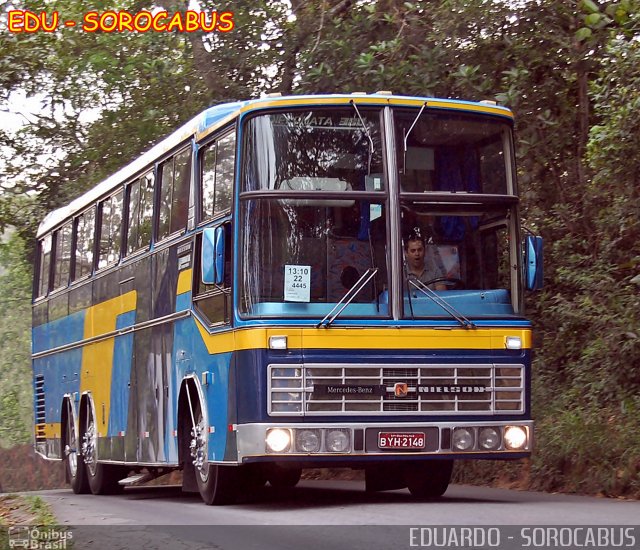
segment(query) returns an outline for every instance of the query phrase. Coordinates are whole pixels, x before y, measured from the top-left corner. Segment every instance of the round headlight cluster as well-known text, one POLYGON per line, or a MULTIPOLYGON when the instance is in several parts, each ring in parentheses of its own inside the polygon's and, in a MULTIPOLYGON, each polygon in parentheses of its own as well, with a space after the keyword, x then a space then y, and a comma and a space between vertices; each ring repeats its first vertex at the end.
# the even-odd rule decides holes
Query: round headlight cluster
POLYGON ((452 450, 457 451, 501 451, 523 450, 527 448, 529 436, 528 431, 526 426, 487 426, 483 427, 458 427, 453 430, 452 439, 452 450))
POLYGON ((266 432, 265 445, 268 453, 340 453, 347 453, 351 451, 351 430, 347 428, 269 428, 266 432))

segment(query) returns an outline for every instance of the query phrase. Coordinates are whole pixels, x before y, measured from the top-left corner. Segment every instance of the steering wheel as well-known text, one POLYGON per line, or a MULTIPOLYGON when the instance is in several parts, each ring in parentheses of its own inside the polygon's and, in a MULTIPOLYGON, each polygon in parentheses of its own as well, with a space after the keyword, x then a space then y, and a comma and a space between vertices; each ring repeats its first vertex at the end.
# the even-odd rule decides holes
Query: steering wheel
POLYGON ((454 277, 443 276, 445 277, 438 277, 430 280, 424 283, 427 287, 433 284, 442 283, 448 286, 454 287, 460 289, 464 288, 465 284, 463 280, 458 278, 454 277))

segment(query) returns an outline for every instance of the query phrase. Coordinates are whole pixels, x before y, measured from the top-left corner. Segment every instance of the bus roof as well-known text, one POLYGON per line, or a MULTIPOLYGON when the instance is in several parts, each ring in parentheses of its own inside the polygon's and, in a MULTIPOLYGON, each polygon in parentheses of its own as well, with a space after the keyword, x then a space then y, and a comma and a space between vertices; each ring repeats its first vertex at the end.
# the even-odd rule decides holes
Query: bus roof
POLYGON ((421 106, 426 103, 432 108, 493 115, 513 119, 512 112, 508 109, 490 102, 475 102, 458 100, 394 95, 380 92, 372 94, 340 94, 285 96, 272 96, 251 100, 220 104, 209 108, 199 114, 127 165, 122 168, 70 203, 51 212, 42 220, 37 232, 38 238, 60 225, 68 219, 80 213, 102 197, 106 196, 130 179, 143 171, 171 150, 191 138, 202 139, 238 116, 249 111, 281 107, 293 107, 348 104, 352 101, 359 105, 421 106))

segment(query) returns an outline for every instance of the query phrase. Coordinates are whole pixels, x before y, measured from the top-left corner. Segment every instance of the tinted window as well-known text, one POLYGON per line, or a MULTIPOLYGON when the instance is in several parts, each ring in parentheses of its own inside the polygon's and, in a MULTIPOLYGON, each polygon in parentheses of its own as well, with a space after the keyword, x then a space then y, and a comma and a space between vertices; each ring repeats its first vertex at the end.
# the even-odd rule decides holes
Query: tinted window
POLYGON ((71 261, 71 247, 72 223, 70 221, 55 233, 56 250, 54 272, 53 288, 58 288, 66 286, 69 281, 69 277, 71 261))
POLYGON ((153 187, 154 179, 152 174, 148 174, 131 184, 129 192, 129 212, 127 242, 127 254, 149 246, 151 239, 152 218, 153 210, 153 187))
POLYGON ((123 201, 123 192, 120 191, 102 203, 102 214, 100 230, 100 245, 98 261, 98 268, 104 267, 119 260, 121 245, 122 211, 123 201))
POLYGON ((160 210, 159 214, 158 237, 160 239, 185 228, 188 215, 191 156, 191 149, 185 149, 165 162, 161 166, 160 210))
POLYGON ((221 139, 209 145, 203 152, 201 181, 202 189, 202 220, 211 219, 217 215, 229 211, 231 207, 235 158, 235 134, 229 134, 221 139))
POLYGON ((40 241, 38 285, 38 296, 43 296, 47 293, 49 285, 49 279, 51 255, 51 249, 52 239, 51 235, 47 235, 40 241))
POLYGON ((95 207, 82 214, 77 218, 76 232, 75 274, 73 278, 78 279, 90 274, 93 267, 93 256, 95 228, 95 207))

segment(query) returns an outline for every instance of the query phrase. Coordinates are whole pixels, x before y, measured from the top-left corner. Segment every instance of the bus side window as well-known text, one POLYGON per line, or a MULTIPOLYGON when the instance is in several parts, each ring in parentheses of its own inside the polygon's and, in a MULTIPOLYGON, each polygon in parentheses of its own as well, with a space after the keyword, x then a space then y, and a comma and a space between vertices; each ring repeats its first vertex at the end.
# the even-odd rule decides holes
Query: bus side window
POLYGON ((53 290, 67 286, 69 281, 71 258, 71 248, 72 222, 69 222, 60 229, 55 232, 55 245, 56 249, 55 254, 53 280, 53 290))
MULTIPOLYGON (((225 233, 225 252, 224 279, 222 284, 218 285, 211 285, 203 283, 201 279, 201 267, 198 263, 202 261, 201 255, 197 253, 197 265, 194 271, 196 280, 194 286, 196 290, 194 297, 194 302, 198 310, 208 321, 212 325, 222 325, 230 323, 231 313, 231 301, 232 291, 231 287, 232 275, 231 271, 232 267, 232 248, 231 244, 232 228, 230 223, 224 223, 225 233)), ((198 244, 196 250, 200 250, 202 245, 202 234, 198 234, 198 244)))
POLYGON ((201 220, 207 220, 229 211, 231 207, 235 158, 235 133, 230 133, 203 149, 201 160, 201 188, 202 205, 201 220))
POLYGON ((101 218, 99 242, 98 269, 114 263, 118 261, 120 257, 122 224, 123 191, 120 190, 109 198, 102 202, 101 207, 101 218))
POLYGON ((129 254, 138 250, 149 247, 151 239, 151 230, 153 207, 153 192, 154 178, 152 172, 133 182, 129 187, 128 202, 128 228, 126 253, 129 254))
POLYGON ((39 263, 38 278, 37 297, 41 297, 46 295, 49 289, 50 271, 51 252, 52 244, 52 235, 48 234, 44 238, 40 240, 39 247, 39 263))
POLYGON ((93 257, 95 228, 95 207, 92 207, 77 218, 76 225, 76 245, 75 258, 74 281, 91 274, 93 267, 94 255, 93 257))
POLYGON ((172 234, 185 229, 188 215, 189 191, 191 167, 191 149, 189 148, 181 151, 163 163, 160 168, 160 204, 158 228, 158 241, 172 234))
POLYGON ((233 184, 235 153, 235 134, 232 133, 218 141, 218 152, 216 162, 216 195, 215 214, 219 214, 230 210, 231 204, 233 184))

